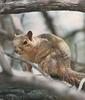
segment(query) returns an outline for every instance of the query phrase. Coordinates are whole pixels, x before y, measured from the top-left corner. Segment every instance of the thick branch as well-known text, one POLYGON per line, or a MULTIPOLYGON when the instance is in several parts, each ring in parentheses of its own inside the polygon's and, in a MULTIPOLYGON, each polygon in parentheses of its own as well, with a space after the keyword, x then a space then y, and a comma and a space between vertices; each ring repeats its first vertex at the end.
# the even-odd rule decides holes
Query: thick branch
POLYGON ((63 98, 68 100, 68 99, 70 100, 71 97, 71 100, 85 100, 85 98, 84 93, 77 92, 76 90, 72 89, 71 89, 65 84, 58 81, 54 81, 53 79, 42 76, 38 76, 31 73, 13 70, 5 58, 4 53, 3 55, 3 50, 4 49, 0 48, 0 63, 4 71, 3 75, 1 72, 0 77, 0 87, 1 85, 4 86, 6 85, 7 87, 7 84, 13 86, 17 86, 21 88, 28 86, 36 87, 42 89, 48 90, 49 93, 59 96, 63 97, 63 98))
POLYGON ((38 11, 43 10, 47 11, 52 10, 67 10, 78 11, 85 12, 85 0, 25 0, 21 1, 23 0, 19 1, 21 0, 17 1, 18 0, 15 1, 2 3, 1 1, 0 6, 0 14, 7 14, 16 13, 27 12, 38 11))
POLYGON ((70 89, 64 84, 58 81, 51 80, 46 78, 42 76, 37 76, 30 73, 15 71, 13 69, 13 72, 14 76, 7 79, 7 77, 2 75, 2 77, 0 74, 0 85, 5 86, 15 86, 19 88, 22 88, 30 86, 35 88, 49 90, 47 91, 53 95, 57 95, 55 96, 61 97, 66 100, 85 100, 85 97, 83 92, 81 92, 81 93, 77 91, 74 89, 70 89))

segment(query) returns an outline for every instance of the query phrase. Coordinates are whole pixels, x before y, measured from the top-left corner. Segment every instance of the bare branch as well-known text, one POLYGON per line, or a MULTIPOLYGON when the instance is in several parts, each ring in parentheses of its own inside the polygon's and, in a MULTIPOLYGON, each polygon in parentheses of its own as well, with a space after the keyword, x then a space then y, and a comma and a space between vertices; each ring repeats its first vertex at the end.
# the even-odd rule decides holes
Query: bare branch
POLYGON ((80 83, 78 89, 79 92, 82 88, 85 82, 85 78, 83 78, 80 83))
POLYGON ((70 37, 74 36, 79 32, 84 32, 85 30, 83 27, 82 29, 80 29, 74 30, 70 32, 65 36, 62 38, 66 39, 70 37))
POLYGON ((15 59, 25 63, 28 64, 32 65, 32 67, 33 67, 37 70, 43 75, 47 77, 48 76, 50 76, 45 73, 46 72, 41 71, 43 70, 38 67, 33 63, 28 60, 25 60, 21 58, 15 57, 15 56, 5 52, 5 54, 13 59, 15 59))
POLYGON ((21 33, 24 32, 20 19, 20 18, 13 14, 11 14, 11 15, 13 22, 16 34, 19 33, 16 31, 20 31, 21 33))
POLYGON ((42 76, 38 76, 28 72, 19 71, 15 70, 12 68, 11 67, 7 61, 4 55, 3 50, 0 46, 0 63, 4 71, 4 73, 1 73, 0 76, 0 87, 1 85, 4 86, 10 85, 11 86, 16 86, 20 88, 22 88, 28 86, 29 86, 42 89, 48 90, 48 92, 54 95, 61 97, 66 100, 66 99, 69 100, 85 100, 85 96, 83 92, 79 92, 75 90, 77 89, 71 89, 65 84, 56 80, 56 81, 52 79, 42 76))
POLYGON ((17 1, 7 2, 3 3, 2 1, 0 4, 0 14, 4 14, 17 13, 27 12, 38 11, 43 10, 47 11, 52 10, 67 10, 78 11, 85 12, 85 1, 83 0, 22 0, 24 1, 20 0, 22 1, 18 0, 20 1, 15 0, 17 1))
POLYGON ((0 63, 3 68, 3 70, 6 74, 11 76, 12 74, 11 66, 10 66, 5 57, 3 50, 3 49, 0 45, 0 63))
POLYGON ((0 29, 0 36, 1 38, 9 40, 13 40, 14 36, 15 35, 11 35, 7 33, 8 32, 2 29, 0 29))
POLYGON ((0 87, 1 85, 4 86, 8 86, 6 85, 15 86, 21 88, 23 88, 27 86, 27 87, 30 86, 36 88, 34 87, 38 88, 48 90, 48 92, 54 95, 61 97, 66 100, 85 100, 85 97, 83 92, 79 92, 74 89, 71 89, 69 88, 64 84, 58 81, 51 80, 46 78, 42 76, 37 76, 30 73, 15 71, 17 70, 13 70, 13 76, 9 78, 5 77, 7 76, 0 75, 0 87))
POLYGON ((53 24, 53 21, 51 17, 46 11, 43 11, 41 12, 44 18, 45 18, 45 22, 48 28, 51 32, 53 34, 58 35, 56 32, 55 28, 53 24))
MULTIPOLYGON (((48 79, 42 76, 43 77, 39 76, 36 76, 31 74, 18 72, 19 75, 20 73, 20 76, 16 75, 10 80, 14 83, 19 83, 19 86, 21 83, 21 86, 26 85, 24 86, 28 85, 26 86, 32 85, 30 86, 36 87, 41 89, 45 89, 49 91, 49 93, 54 94, 52 95, 57 95, 63 97, 65 99, 69 98, 67 99, 71 98, 73 100, 82 100, 79 98, 83 98, 81 99, 84 100, 85 98, 84 94, 82 92, 82 94, 77 92, 76 90, 70 89, 64 84, 60 82, 48 79)), ((16 74, 15 72, 14 74, 16 74)))

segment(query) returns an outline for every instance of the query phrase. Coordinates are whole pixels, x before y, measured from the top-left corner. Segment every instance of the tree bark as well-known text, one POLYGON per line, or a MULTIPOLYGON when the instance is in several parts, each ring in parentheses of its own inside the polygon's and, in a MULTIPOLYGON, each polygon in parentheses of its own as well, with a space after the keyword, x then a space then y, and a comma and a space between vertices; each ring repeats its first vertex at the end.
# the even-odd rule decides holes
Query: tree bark
POLYGON ((36 88, 48 90, 48 92, 52 94, 53 95, 55 95, 61 97, 66 100, 85 100, 85 96, 83 92, 79 92, 75 89, 71 89, 65 84, 61 82, 53 80, 53 79, 47 77, 35 75, 31 73, 27 72, 18 71, 13 69, 7 61, 4 55, 4 52, 1 46, 0 47, 0 63, 3 69, 3 71, 4 72, 0 73, 0 86, 5 88, 6 87, 11 86, 15 86, 21 88, 23 88, 27 86, 35 87, 36 88))
POLYGON ((47 11, 54 10, 65 10, 78 11, 85 12, 85 0, 25 0, 21 1, 23 0, 16 1, 18 0, 13 1, 11 0, 8 2, 9 1, 1 2, 0 3, 0 14, 6 14, 19 13, 26 12, 39 11, 43 10, 47 11))

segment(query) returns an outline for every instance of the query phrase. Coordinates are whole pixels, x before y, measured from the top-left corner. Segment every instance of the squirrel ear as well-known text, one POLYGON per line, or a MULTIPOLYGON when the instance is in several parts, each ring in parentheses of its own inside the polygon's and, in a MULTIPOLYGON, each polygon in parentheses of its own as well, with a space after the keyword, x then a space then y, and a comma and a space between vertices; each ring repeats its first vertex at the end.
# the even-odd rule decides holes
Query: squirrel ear
POLYGON ((27 33, 27 37, 30 38, 28 39, 32 41, 32 35, 33 35, 32 31, 30 31, 27 33))

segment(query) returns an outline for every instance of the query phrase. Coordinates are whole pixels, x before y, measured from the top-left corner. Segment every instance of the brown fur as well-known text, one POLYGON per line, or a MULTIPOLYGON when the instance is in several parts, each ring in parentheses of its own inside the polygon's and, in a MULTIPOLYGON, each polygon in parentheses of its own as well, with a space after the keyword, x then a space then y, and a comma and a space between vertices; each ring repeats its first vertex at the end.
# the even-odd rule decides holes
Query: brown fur
POLYGON ((28 36, 29 34, 26 35, 20 35, 16 37, 15 38, 13 42, 15 47, 16 52, 21 55, 21 57, 27 60, 31 60, 29 61, 39 64, 42 70, 52 76, 57 76, 61 79, 66 81, 74 85, 74 83, 77 87, 78 85, 80 80, 78 79, 77 74, 75 74, 72 70, 70 66, 70 63, 71 55, 69 47, 64 40, 54 35, 48 34, 44 34, 34 37, 31 36, 32 34, 29 36, 31 37, 28 36))

